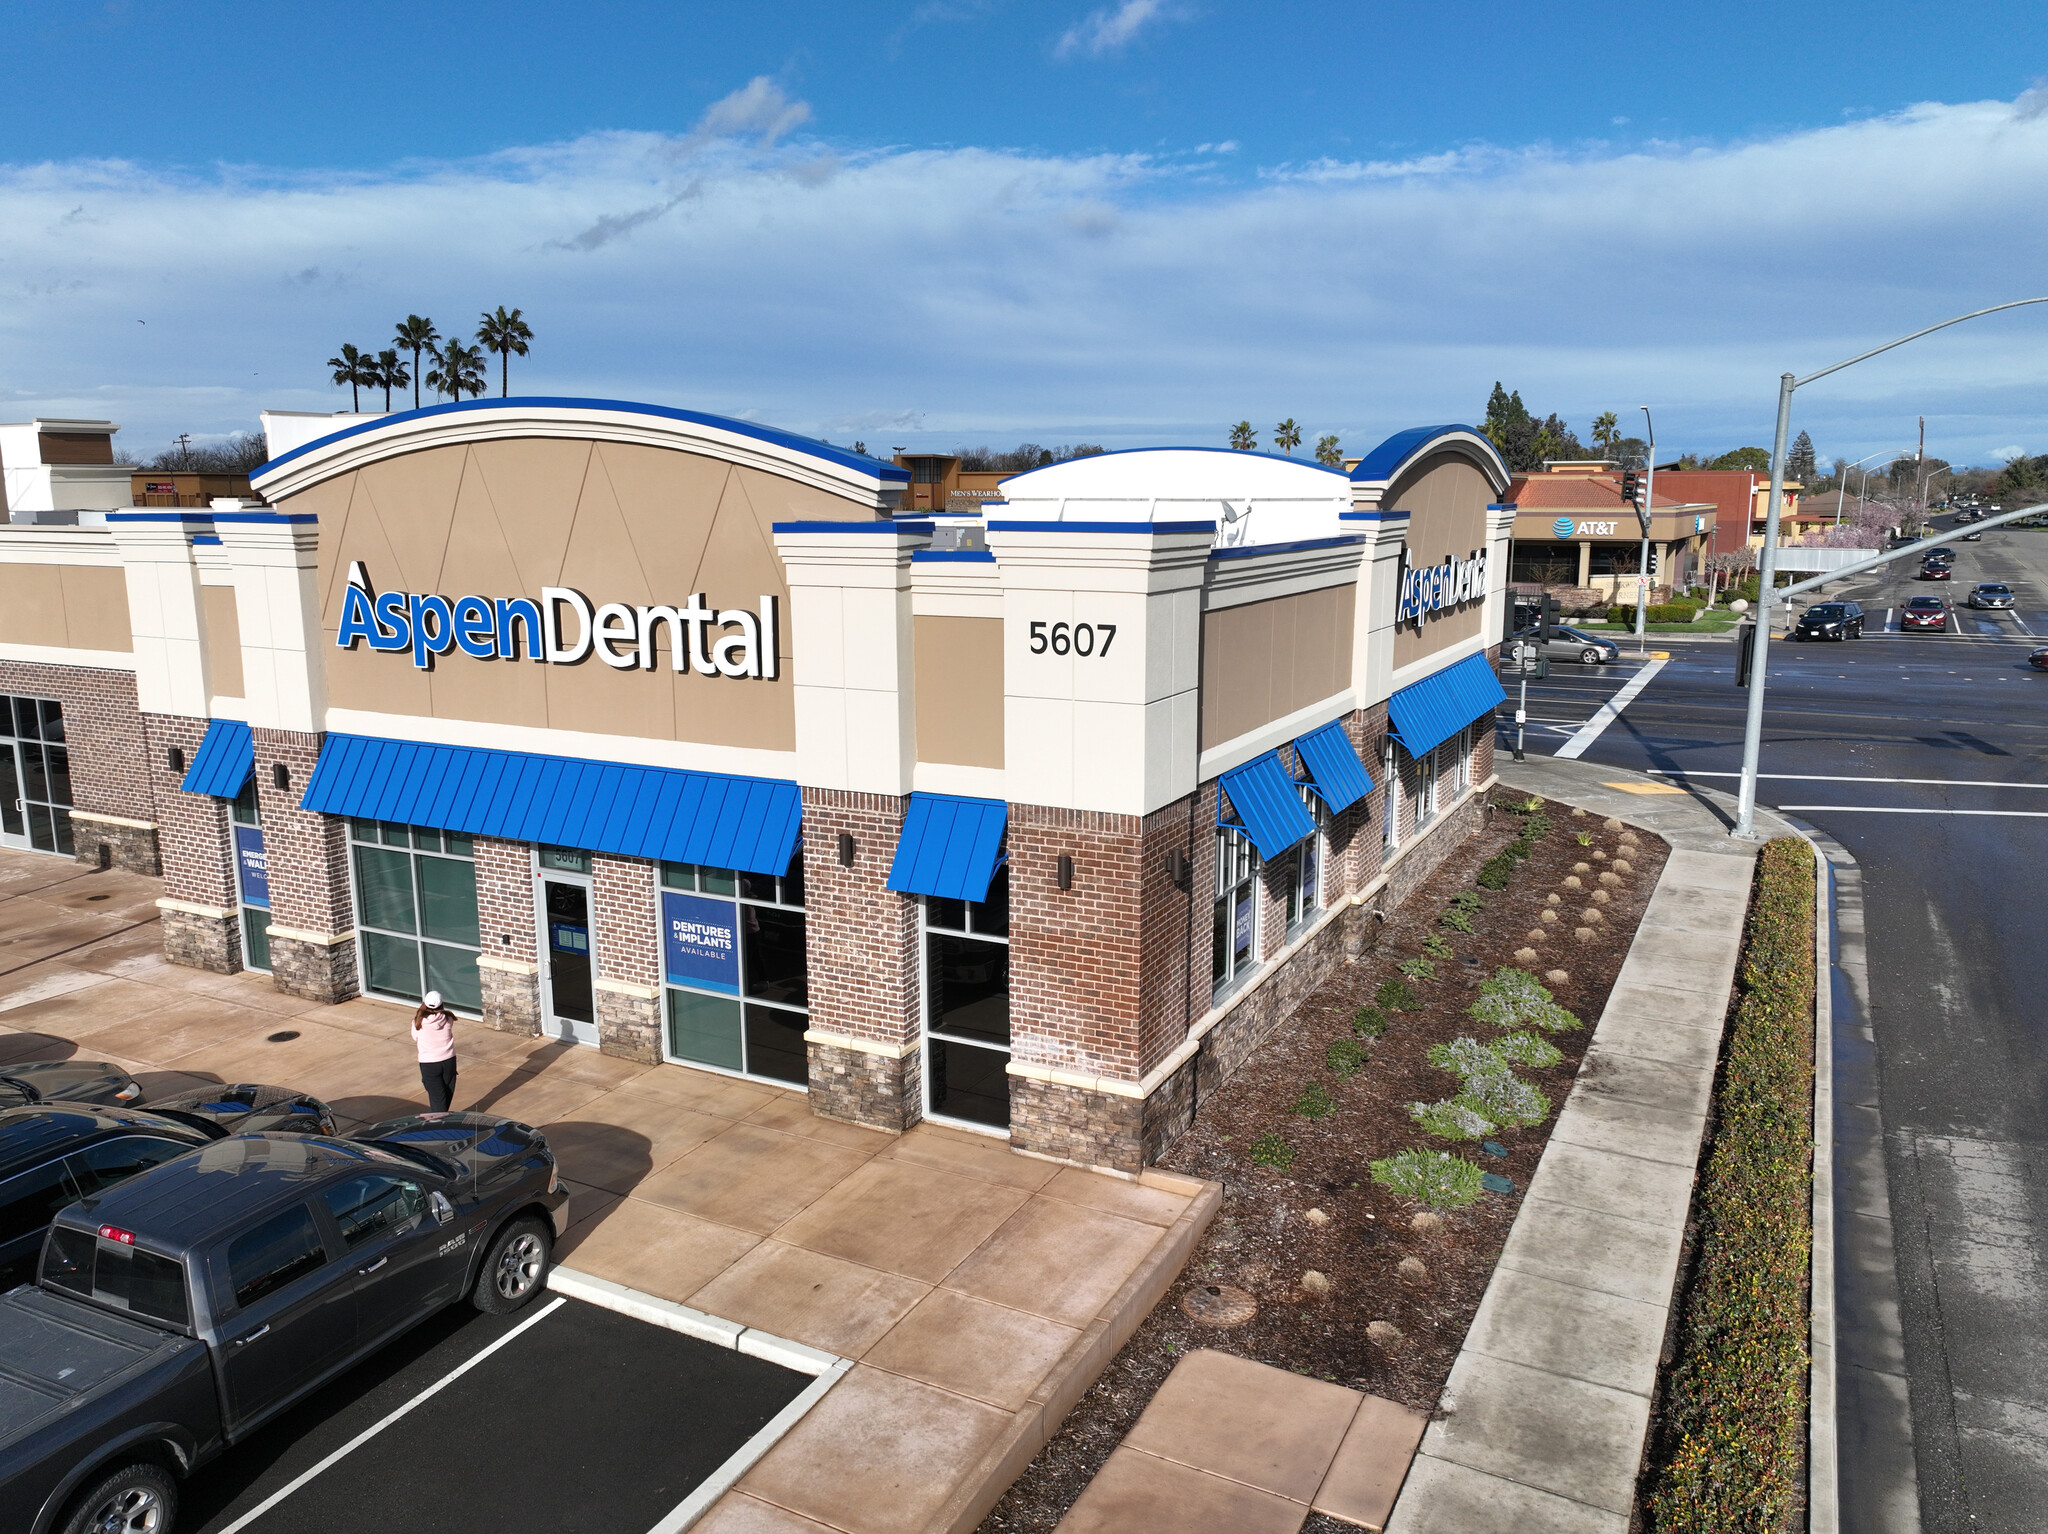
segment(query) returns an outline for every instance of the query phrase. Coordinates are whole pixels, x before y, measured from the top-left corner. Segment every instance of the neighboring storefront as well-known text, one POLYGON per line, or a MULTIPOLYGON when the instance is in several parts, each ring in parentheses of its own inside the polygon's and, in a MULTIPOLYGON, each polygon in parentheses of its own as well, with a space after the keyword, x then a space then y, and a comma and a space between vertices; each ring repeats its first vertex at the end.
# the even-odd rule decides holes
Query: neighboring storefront
POLYGON ((1010 477, 1002 500, 963 517, 904 511, 905 470, 827 445, 712 416, 611 402, 512 399, 441 407, 344 425, 279 417, 255 502, 113 514, 84 526, 0 531, 0 599, 33 595, 41 606, 0 623, 0 672, 16 734, 0 740, 50 828, 47 850, 163 871, 166 952, 212 970, 269 969, 281 991, 327 1001, 363 993, 409 1006, 429 988, 495 1027, 546 1034, 625 1056, 807 1088, 817 1111, 894 1130, 924 1116, 1008 1136, 1020 1149, 1131 1170, 1157 1154, 1317 972, 1339 962, 1371 905, 1401 898, 1472 824, 1491 771, 1497 640, 1513 510, 1499 456, 1469 427, 1401 432, 1346 474, 1293 460, 1189 448, 1101 454, 1010 477))
MULTIPOLYGON (((1516 508, 1508 580, 1518 588, 1569 589, 1599 593, 1603 598, 1633 600, 1642 568, 1644 530, 1634 508, 1624 502, 1620 472, 1606 462, 1547 464, 1544 472, 1518 476, 1507 493, 1516 508)), ((1699 581, 1716 536, 1718 508, 1711 502, 1674 499, 1672 476, 1657 474, 1648 532, 1650 586, 1675 591, 1699 581)), ((1642 493, 1652 493, 1645 474, 1642 493)))

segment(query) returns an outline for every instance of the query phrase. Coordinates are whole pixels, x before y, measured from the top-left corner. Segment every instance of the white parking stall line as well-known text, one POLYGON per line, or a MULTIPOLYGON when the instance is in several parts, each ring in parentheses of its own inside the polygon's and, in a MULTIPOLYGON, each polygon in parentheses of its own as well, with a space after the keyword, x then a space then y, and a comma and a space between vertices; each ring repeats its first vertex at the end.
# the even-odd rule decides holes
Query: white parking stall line
MULTIPOLYGON (((2043 783, 1945 778, 1936 779, 1838 775, 1758 773, 1760 779, 1791 781, 1852 782, 1955 787, 2029 789, 2039 790, 2048 789, 2048 783, 2043 783)), ((1653 770, 1648 775, 1680 778, 1689 777, 1717 777, 1736 778, 1742 776, 1737 770, 1653 770)))
POLYGON ((556 1299, 484 1348, 406 1403, 393 1411, 267 1498, 256 1507, 221 1530, 218 1534, 236 1534, 315 1478, 440 1392, 463 1375, 567 1303, 566 1297, 556 1299))
POLYGON ((1810 812, 1944 815, 2004 818, 2048 818, 2048 811, 1991 810, 1983 809, 1958 809, 1927 807, 1893 807, 1842 805, 1775 805, 1774 809, 1783 812, 1810 812))
POLYGON ((1633 700, 1668 663, 1667 659, 1657 659, 1650 662, 1616 692, 1554 755, 1562 760, 1580 757, 1633 700))

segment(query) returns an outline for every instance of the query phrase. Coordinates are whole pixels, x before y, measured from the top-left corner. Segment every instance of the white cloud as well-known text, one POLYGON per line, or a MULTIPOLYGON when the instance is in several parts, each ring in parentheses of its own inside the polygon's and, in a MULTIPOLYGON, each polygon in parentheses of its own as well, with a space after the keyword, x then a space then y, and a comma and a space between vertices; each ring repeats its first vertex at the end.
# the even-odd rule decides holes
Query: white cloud
POLYGON ((1079 54, 1097 58, 1121 50, 1147 25, 1166 19, 1168 13, 1160 0, 1124 0, 1123 4, 1113 9, 1098 10, 1069 28, 1055 44, 1055 56, 1064 58, 1079 54))
MULTIPOLYGON (((2048 119, 2000 102, 1926 106, 1874 120, 1732 145, 1655 145, 1631 150, 1475 147, 1382 161, 1329 161, 1225 180, 1179 156, 1054 156, 979 148, 822 153, 778 126, 798 104, 766 90, 706 116, 701 138, 615 133, 380 175, 288 175, 243 167, 202 177, 104 161, 0 167, 0 420, 66 414, 124 420, 123 447, 146 452, 176 434, 244 429, 260 408, 344 409, 321 364, 344 341, 380 347, 408 311, 463 333, 496 304, 520 305, 537 331, 532 355, 511 365, 515 389, 680 403, 816 433, 945 447, 961 441, 1221 442, 1229 422, 1289 417, 1356 450, 1405 425, 1475 417, 1496 377, 1582 428, 1595 412, 1652 398, 1672 452, 1767 442, 1778 373, 1810 371, 1934 320, 2035 290, 2048 208, 2023 190, 2048 184, 2048 119), (1845 207, 1911 204, 1927 226, 1972 228, 1931 260, 1923 243, 1874 239, 1853 221, 1780 215, 1811 204, 1817 187, 1845 207)), ((1799 391, 1794 424, 1849 458, 1911 438, 1925 412, 1930 452, 1979 464, 2037 427, 2047 305, 1959 325, 1799 391)))
POLYGON ((766 76, 759 76, 708 107, 687 141, 690 146, 716 139, 753 136, 763 148, 772 147, 777 141, 810 119, 812 112, 807 103, 790 99, 779 85, 766 76))
POLYGON ((2000 463, 2008 463, 2014 459, 2026 456, 2024 447, 2016 444, 1992 448, 1988 457, 2000 463))

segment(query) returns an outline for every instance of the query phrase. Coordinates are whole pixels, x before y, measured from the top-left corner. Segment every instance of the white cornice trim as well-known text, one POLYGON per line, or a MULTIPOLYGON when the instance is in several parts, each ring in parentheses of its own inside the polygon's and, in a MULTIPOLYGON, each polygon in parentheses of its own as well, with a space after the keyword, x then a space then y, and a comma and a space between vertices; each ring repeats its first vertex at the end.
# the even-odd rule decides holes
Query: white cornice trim
POLYGON ((101 651, 61 647, 0 643, 0 660, 68 667, 87 668, 132 673, 137 669, 133 652, 101 651))
POLYGON ((646 766, 712 772, 731 775, 797 780, 797 752, 591 733, 540 727, 330 708, 325 715, 325 728, 330 732, 646 766))

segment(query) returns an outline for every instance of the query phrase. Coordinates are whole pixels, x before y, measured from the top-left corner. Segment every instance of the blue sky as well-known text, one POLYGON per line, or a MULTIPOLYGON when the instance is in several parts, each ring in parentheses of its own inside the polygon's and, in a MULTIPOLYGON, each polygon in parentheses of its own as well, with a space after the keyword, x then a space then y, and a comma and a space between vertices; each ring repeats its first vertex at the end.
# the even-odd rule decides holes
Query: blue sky
MULTIPOLYGON (((1232 420, 1293 418, 1358 450, 1403 425, 1476 416, 1495 377, 1574 422, 1648 402, 1673 450, 1764 440, 1778 371, 1804 371, 1955 311, 2048 289, 2038 252, 2048 231, 2048 6, 1294 6, 916 2, 897 6, 167 5, 131 3, 12 10, 8 100, 0 112, 0 414, 113 414, 131 451, 247 425, 257 408, 345 409, 319 364, 345 340, 380 346, 406 311, 469 329, 479 308, 521 305, 538 333, 514 387, 683 403, 882 448, 970 443, 1222 441, 1232 420)), ((1962 461, 2048 448, 2040 420, 2048 314, 1985 320, 1817 386, 1798 414, 1826 456, 1891 448, 1928 415, 1930 448, 1962 461)))

